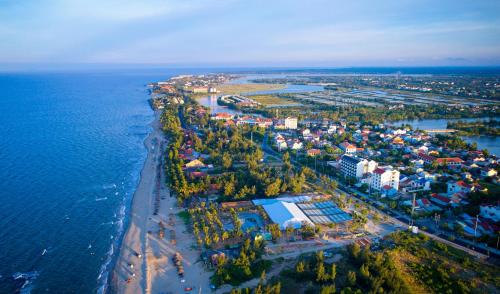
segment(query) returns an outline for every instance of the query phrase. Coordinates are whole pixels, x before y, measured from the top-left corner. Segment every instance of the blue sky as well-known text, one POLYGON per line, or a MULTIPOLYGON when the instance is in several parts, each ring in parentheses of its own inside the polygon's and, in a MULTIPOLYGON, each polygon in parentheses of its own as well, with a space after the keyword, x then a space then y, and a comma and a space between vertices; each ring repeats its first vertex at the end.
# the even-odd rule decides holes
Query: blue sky
POLYGON ((355 66, 500 65, 500 1, 424 0, 407 1, 403 0, 338 1, 226 0, 203 1, 199 0, 23 0, 0 0, 0 63, 21 63, 60 64, 77 63, 160 64, 186 66, 355 66))

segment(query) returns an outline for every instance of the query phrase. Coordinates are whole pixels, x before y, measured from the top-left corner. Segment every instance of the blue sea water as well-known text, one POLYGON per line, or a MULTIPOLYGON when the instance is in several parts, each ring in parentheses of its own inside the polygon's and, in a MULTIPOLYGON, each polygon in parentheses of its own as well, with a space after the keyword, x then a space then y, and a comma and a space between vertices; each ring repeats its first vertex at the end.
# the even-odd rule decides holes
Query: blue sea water
POLYGON ((125 225, 124 220, 146 156, 146 151, 143 142, 150 130, 149 124, 153 119, 153 113, 148 104, 147 83, 168 78, 172 75, 187 71, 161 70, 124 70, 104 71, 93 71, 18 73, 0 73, 0 293, 13 293, 18 290, 23 293, 97 293, 107 280, 112 256, 115 252, 125 225))

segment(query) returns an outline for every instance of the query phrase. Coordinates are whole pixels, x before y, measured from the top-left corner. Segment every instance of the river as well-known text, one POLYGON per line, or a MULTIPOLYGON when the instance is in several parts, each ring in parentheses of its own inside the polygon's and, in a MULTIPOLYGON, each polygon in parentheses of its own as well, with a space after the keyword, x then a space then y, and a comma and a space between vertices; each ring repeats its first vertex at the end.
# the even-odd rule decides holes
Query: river
MULTIPOLYGON (((286 87, 282 89, 242 93, 242 95, 256 95, 273 94, 294 93, 315 92, 324 90, 324 86, 312 85, 308 85, 286 84, 286 87)), ((218 95, 208 95, 196 99, 198 103, 206 107, 210 108, 212 113, 217 113, 224 112, 234 114, 242 114, 242 112, 238 110, 231 109, 226 106, 218 105, 217 100, 218 95)), ((254 74, 250 75, 244 76, 233 80, 229 83, 236 84, 246 84, 251 83, 250 80, 263 77, 272 78, 282 76, 280 75, 261 75, 254 74)))
MULTIPOLYGON (((391 125, 400 126, 404 124, 410 125, 415 129, 427 130, 432 129, 446 129, 448 121, 465 121, 470 122, 472 121, 487 120, 491 118, 464 118, 462 119, 435 119, 413 120, 404 120, 402 121, 390 122, 391 125)), ((462 138, 467 142, 471 143, 475 142, 479 149, 487 149, 490 153, 495 155, 500 156, 500 141, 498 137, 490 136, 466 136, 462 138)))

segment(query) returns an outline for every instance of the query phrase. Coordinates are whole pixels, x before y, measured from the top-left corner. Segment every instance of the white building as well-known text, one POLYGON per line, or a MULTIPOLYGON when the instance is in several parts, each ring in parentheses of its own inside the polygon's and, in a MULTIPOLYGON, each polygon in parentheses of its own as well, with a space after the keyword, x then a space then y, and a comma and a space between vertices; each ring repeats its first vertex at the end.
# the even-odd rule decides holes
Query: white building
POLYGON ((393 168, 389 166, 382 168, 378 168, 373 171, 371 182, 371 188, 380 191, 385 186, 389 186, 397 190, 399 189, 399 178, 400 174, 399 171, 393 169, 393 168))
POLYGON ((347 142, 342 142, 344 143, 339 144, 339 148, 346 154, 355 154, 357 150, 357 149, 356 145, 351 144, 347 142))
POLYGON ((344 155, 341 160, 340 167, 342 174, 347 177, 362 178, 364 174, 372 172, 377 168, 377 163, 372 160, 368 161, 368 160, 357 157, 350 156, 344 155))
POLYGON ((270 218, 274 223, 278 224, 281 230, 284 230, 288 227, 292 227, 296 229, 300 229, 303 223, 309 224, 310 226, 314 226, 313 222, 303 213, 295 203, 280 201, 275 201, 277 202, 262 205, 262 206, 270 218))
POLYGON ((287 117, 284 121, 285 128, 288 129, 297 129, 298 118, 287 117))

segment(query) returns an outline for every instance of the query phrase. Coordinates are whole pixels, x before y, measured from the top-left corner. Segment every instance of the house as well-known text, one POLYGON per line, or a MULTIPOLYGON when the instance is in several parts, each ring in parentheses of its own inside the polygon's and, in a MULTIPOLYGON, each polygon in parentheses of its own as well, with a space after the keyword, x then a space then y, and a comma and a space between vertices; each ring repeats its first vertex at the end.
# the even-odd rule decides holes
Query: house
POLYGON ((417 158, 418 158, 424 161, 425 164, 432 164, 436 159, 435 157, 422 153, 418 153, 417 158))
POLYGON ((293 150, 299 150, 303 149, 303 143, 301 141, 297 140, 293 140, 288 143, 288 147, 293 150))
POLYGON ((421 177, 416 175, 412 175, 414 176, 407 177, 401 180, 400 183, 400 187, 403 193, 411 193, 419 191, 430 191, 431 189, 430 185, 432 181, 431 179, 425 177, 421 177))
POLYGON ((493 220, 495 222, 499 222, 500 220, 500 204, 494 205, 486 204, 484 204, 480 206, 480 216, 485 218, 493 220))
POLYGON ((321 150, 317 149, 309 149, 311 150, 307 150, 306 154, 308 155, 306 156, 313 156, 311 157, 317 156, 321 154, 321 150))
POLYGON ((475 187, 466 183, 463 181, 451 181, 447 183, 447 191, 448 195, 454 194, 457 193, 468 193, 474 191, 475 187))
POLYGON ((203 168, 207 166, 206 165, 198 159, 195 159, 185 164, 185 167, 189 169, 203 168))
POLYGON ((354 145, 347 142, 342 142, 344 143, 339 144, 339 148, 346 154, 355 154, 357 150, 357 147, 354 145))
POLYGON ((495 169, 486 167, 480 169, 480 173, 481 177, 493 177, 497 175, 497 171, 495 169))
POLYGON ((451 198, 448 198, 444 196, 435 193, 431 195, 430 200, 434 203, 440 207, 446 207, 451 206, 452 202, 451 198))
POLYGON ((214 120, 228 120, 233 119, 234 115, 230 114, 231 113, 219 112, 221 113, 217 113, 213 115, 212 115, 211 119, 214 120))
POLYGON ((453 157, 449 158, 439 158, 435 160, 437 164, 442 165, 446 165, 449 167, 457 167, 461 166, 464 162, 463 160, 457 157, 453 157))
POLYGON ((397 190, 392 187, 388 185, 384 185, 380 190, 382 197, 393 197, 397 195, 397 190))
POLYGON ((395 137, 392 141, 391 146, 392 144, 392 147, 396 149, 400 149, 403 148, 404 144, 404 140, 399 137, 395 137))

